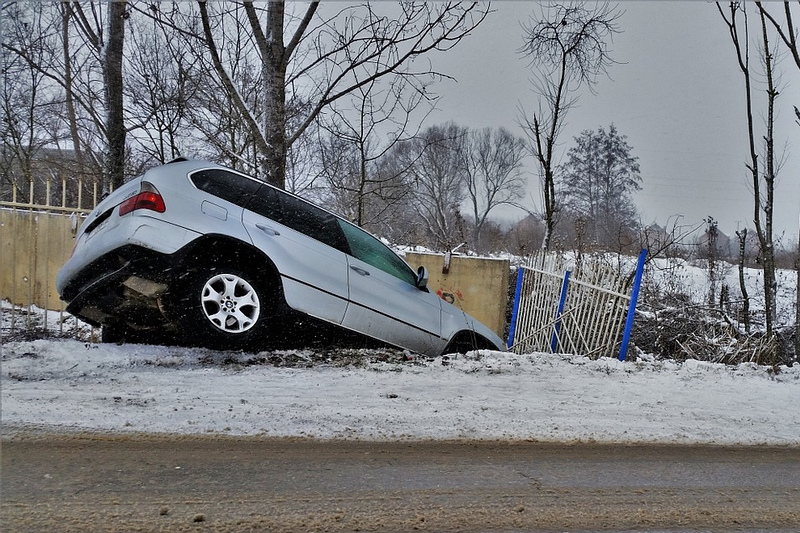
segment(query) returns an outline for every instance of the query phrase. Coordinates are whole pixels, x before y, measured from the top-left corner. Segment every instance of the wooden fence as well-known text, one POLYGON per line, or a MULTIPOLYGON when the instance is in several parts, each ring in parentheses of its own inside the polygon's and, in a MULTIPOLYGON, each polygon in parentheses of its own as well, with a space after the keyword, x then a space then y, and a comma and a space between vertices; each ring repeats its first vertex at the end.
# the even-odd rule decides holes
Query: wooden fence
POLYGON ((597 261, 585 262, 578 266, 569 266, 563 257, 552 255, 535 257, 519 269, 509 343, 515 353, 543 352, 577 354, 592 357, 625 357, 641 274, 646 254, 643 250, 633 276, 597 261))

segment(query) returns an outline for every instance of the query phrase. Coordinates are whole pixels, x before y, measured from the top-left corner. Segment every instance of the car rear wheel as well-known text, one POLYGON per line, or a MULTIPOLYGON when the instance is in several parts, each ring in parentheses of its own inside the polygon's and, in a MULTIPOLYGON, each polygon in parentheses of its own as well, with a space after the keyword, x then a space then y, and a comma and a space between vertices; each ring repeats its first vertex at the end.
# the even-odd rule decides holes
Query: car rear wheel
POLYGON ((268 286, 255 276, 239 269, 226 266, 218 266, 199 269, 190 276, 180 291, 179 324, 187 342, 213 348, 228 349, 235 349, 256 347, 260 341, 266 340, 270 323, 274 317, 274 296, 268 290, 268 286))

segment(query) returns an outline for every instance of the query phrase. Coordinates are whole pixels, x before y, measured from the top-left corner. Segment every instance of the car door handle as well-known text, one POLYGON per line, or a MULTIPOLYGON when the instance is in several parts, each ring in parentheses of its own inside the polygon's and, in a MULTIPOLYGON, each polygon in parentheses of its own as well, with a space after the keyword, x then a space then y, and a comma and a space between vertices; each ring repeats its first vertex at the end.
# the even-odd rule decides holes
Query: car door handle
POLYGON ((256 224, 256 227, 265 233, 271 236, 276 236, 280 235, 280 232, 266 225, 260 224, 256 224))
POLYGON ((363 276, 368 276, 371 274, 367 270, 351 265, 350 268, 359 274, 363 276))

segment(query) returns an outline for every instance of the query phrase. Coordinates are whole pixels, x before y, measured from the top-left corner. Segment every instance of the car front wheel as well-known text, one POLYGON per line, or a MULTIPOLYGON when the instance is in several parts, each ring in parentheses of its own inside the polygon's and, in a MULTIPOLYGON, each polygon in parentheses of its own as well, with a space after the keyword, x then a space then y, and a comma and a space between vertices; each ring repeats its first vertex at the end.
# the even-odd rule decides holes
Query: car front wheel
POLYGON ((223 266, 202 269, 191 275, 181 292, 180 326, 188 343, 223 349, 236 349, 254 347, 268 334, 268 326, 274 314, 274 298, 268 293, 264 284, 254 276, 238 269, 223 266))

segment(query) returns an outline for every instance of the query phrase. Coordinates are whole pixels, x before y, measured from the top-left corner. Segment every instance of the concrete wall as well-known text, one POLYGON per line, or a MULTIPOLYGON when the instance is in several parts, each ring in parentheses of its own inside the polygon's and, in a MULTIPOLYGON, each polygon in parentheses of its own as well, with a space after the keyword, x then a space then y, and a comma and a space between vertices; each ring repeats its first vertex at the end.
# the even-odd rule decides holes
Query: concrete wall
POLYGON ((46 309, 63 309, 63 305, 58 296, 55 286, 57 272, 68 258, 74 245, 73 222, 67 215, 21 210, 0 209, 0 299, 6 299, 15 304, 24 305, 33 304, 46 309))
POLYGON ((420 266, 425 266, 429 272, 429 288, 443 298, 481 321, 503 338, 506 325, 505 321, 510 269, 510 261, 501 259, 479 258, 454 255, 450 258, 449 270, 444 274, 445 259, 443 254, 427 254, 406 252, 405 260, 415 269, 420 266))

